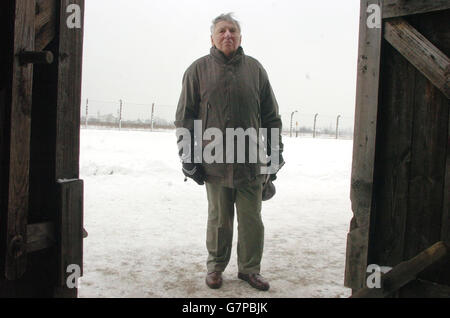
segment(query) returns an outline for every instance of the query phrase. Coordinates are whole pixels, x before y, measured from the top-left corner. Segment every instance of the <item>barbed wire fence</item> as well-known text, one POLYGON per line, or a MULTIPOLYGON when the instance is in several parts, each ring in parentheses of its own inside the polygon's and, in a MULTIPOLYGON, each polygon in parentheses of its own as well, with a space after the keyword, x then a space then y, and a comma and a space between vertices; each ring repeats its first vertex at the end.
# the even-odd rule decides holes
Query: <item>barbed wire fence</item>
MULTIPOLYGON (((159 104, 155 102, 147 103, 131 102, 123 99, 115 100, 100 100, 87 98, 83 100, 81 107, 81 128, 86 129, 92 128, 99 129, 136 130, 146 130, 150 131, 175 129, 174 120, 176 109, 176 105, 169 105, 159 104)), ((316 113, 314 114, 296 111, 288 113, 281 113, 281 117, 283 122, 283 135, 295 138, 302 137, 315 138, 353 139, 353 118, 339 114, 333 115, 316 113)))
POLYGON ((166 129, 175 129, 173 121, 167 119, 175 116, 176 106, 170 105, 164 105, 153 103, 143 103, 131 102, 121 99, 116 101, 110 100, 104 100, 92 99, 86 98, 81 105, 81 127, 84 128, 127 129, 149 130, 166 129))
POLYGON ((297 111, 286 113, 281 113, 283 125, 283 134, 293 138, 303 137, 314 138, 319 138, 352 139, 353 137, 353 128, 354 118, 349 116, 344 116, 339 113, 334 115, 317 113, 305 113, 297 111))

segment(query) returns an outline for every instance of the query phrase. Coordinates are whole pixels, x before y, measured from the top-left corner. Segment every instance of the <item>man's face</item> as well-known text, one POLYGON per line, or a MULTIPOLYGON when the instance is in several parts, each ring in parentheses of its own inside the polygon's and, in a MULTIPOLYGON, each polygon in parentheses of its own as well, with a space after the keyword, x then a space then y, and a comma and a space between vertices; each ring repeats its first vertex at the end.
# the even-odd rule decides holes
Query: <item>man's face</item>
POLYGON ((222 52, 228 57, 232 56, 236 52, 239 47, 241 43, 241 35, 238 28, 234 23, 227 21, 221 21, 216 24, 214 32, 211 36, 212 45, 214 46, 222 52))

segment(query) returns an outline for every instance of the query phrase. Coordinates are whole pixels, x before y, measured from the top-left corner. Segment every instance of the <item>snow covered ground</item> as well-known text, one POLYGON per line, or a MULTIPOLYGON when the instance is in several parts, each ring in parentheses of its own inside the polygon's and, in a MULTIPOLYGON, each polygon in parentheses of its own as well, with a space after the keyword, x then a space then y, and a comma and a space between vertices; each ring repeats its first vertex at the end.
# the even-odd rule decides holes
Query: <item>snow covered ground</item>
POLYGON ((286 166, 280 171, 276 182, 277 194, 273 199, 263 203, 263 219, 265 226, 265 247, 261 274, 271 282, 270 292, 259 292, 237 278, 236 251, 236 234, 230 263, 224 274, 224 284, 220 290, 211 290, 204 283, 207 253, 205 244, 207 213, 206 189, 190 181, 184 182, 177 153, 175 131, 152 132, 146 131, 81 130, 81 177, 85 183, 85 227, 89 235, 84 241, 84 274, 79 291, 79 297, 167 297, 171 298, 198 297, 291 297, 348 297, 352 292, 343 286, 344 276, 346 238, 352 214, 349 199, 352 141, 343 140, 284 137, 286 166))

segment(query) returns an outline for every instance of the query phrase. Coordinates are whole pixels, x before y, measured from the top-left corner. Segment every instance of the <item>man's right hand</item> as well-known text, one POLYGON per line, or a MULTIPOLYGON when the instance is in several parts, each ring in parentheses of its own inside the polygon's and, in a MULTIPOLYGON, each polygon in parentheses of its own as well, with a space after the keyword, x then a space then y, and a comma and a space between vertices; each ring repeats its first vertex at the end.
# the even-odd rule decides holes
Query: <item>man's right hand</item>
POLYGON ((187 163, 183 163, 182 166, 182 170, 185 176, 192 179, 199 185, 204 185, 205 175, 203 169, 203 167, 199 164, 187 163))
POLYGON ((268 166, 272 167, 274 170, 271 175, 270 173, 269 179, 272 181, 275 181, 277 178, 277 174, 280 170, 285 164, 285 162, 281 153, 279 155, 279 164, 275 166, 269 160, 268 166))

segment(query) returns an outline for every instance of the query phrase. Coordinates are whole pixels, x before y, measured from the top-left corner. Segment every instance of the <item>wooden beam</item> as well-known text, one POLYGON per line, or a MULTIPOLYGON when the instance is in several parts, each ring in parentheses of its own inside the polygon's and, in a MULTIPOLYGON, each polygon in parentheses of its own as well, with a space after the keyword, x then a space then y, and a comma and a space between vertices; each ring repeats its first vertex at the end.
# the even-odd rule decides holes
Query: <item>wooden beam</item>
POLYGON ((52 64, 54 57, 53 58, 53 53, 50 51, 22 51, 19 55, 19 59, 22 64, 52 64))
POLYGON ((55 19, 56 13, 56 4, 55 0, 36 0, 36 5, 35 10, 36 14, 35 21, 35 29, 37 34, 43 26, 52 21, 52 19, 55 19))
MULTIPOLYGON (((9 167, 9 141, 10 125, 9 120, 11 90, 12 80, 12 73, 14 38, 14 9, 15 4, 11 1, 0 1, 0 36, 3 45, 0 48, 0 140, 0 261, 0 285, 1 283, 1 277, 4 277, 5 270, 6 246, 6 229, 8 197, 9 167)), ((2 288, 0 286, 0 296, 2 288)))
POLYGON ((56 242, 55 230, 55 226, 53 222, 43 222, 45 223, 29 224, 27 228, 27 253, 29 253, 48 248, 55 246, 56 242))
POLYGON ((33 64, 22 65, 19 60, 19 53, 25 50, 34 51, 34 36, 35 0, 15 0, 14 53, 10 114, 10 142, 8 189, 7 227, 5 275, 8 280, 15 280, 21 277, 26 269, 26 259, 27 221, 29 194, 29 176, 30 154, 31 124, 33 64))
POLYGON ((367 28, 368 10, 369 5, 374 4, 381 6, 381 0, 361 0, 357 80, 354 140, 353 145, 353 157, 350 195, 352 203, 353 217, 347 239, 345 285, 355 290, 364 287, 368 256, 369 231, 372 202, 373 183, 375 152, 375 144, 377 121, 381 43, 382 37, 381 28, 367 28))
POLYGON ((395 48, 412 64, 434 85, 448 98, 450 98, 450 61, 448 57, 437 48, 421 34, 407 22, 403 18, 399 18, 385 22, 384 33, 384 38, 395 48))
POLYGON ((66 270, 69 265, 74 264, 79 266, 82 274, 83 262, 83 238, 84 234, 83 223, 83 180, 58 180, 59 215, 57 228, 58 246, 58 285, 62 287, 66 285, 66 279, 68 274, 66 270))
POLYGON ((42 51, 54 38, 56 34, 56 17, 57 19, 56 11, 57 5, 56 0, 36 0, 36 5, 35 30, 35 51, 42 51))
POLYGON ((448 126, 448 137, 447 141, 446 160, 445 173, 444 190, 443 211, 442 226, 441 239, 449 245, 450 245, 450 117, 449 115, 448 126))
POLYGON ((58 222, 64 227, 60 230, 62 242, 59 250, 60 254, 58 261, 58 282, 59 288, 55 288, 55 297, 77 297, 77 288, 70 289, 66 285, 67 265, 74 264, 80 265, 82 270, 83 235, 82 226, 82 204, 77 207, 71 204, 81 200, 73 200, 77 196, 82 196, 82 181, 78 180, 79 174, 80 121, 82 67, 83 45, 84 13, 85 0, 58 0, 58 36, 59 40, 58 47, 58 54, 56 58, 57 68, 57 80, 56 121, 55 176, 57 180, 68 180, 72 179, 77 181, 58 182, 60 194, 61 215, 63 219, 58 222), (81 13, 81 23, 80 28, 69 28, 67 24, 68 13, 66 8, 70 5, 78 5, 81 13), (67 199, 68 194, 73 199, 67 199), (64 194, 64 190, 69 192, 64 194))
MULTIPOLYGON (((45 222, 43 223, 29 224, 27 227, 27 253, 30 253, 52 247, 56 245, 56 230, 54 222, 45 222)), ((86 230, 82 227, 82 237, 87 239, 88 235, 86 230)))
POLYGON ((79 175, 80 118, 82 67, 83 45, 84 11, 84 0, 60 0, 59 45, 59 55, 57 59, 58 69, 57 105, 56 142, 56 179, 78 179, 79 175), (82 15, 81 20, 81 28, 75 28, 71 29, 67 27, 67 17, 66 8, 71 4, 75 4, 80 6, 82 15))
POLYGON ((450 9, 450 2, 447 0, 427 0, 429 1, 421 0, 384 0, 382 9, 383 13, 383 19, 404 16, 408 15, 424 13, 443 10, 450 9))
POLYGON ((364 288, 352 295, 352 298, 381 298, 389 296, 391 294, 415 279, 420 273, 430 266, 445 258, 445 257, 449 255, 449 249, 444 242, 441 241, 436 243, 415 257, 409 260, 396 265, 393 269, 384 275, 381 280, 381 288, 364 288))

